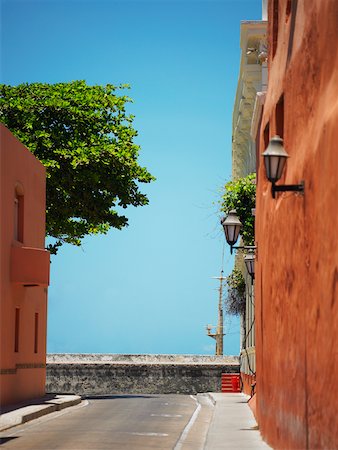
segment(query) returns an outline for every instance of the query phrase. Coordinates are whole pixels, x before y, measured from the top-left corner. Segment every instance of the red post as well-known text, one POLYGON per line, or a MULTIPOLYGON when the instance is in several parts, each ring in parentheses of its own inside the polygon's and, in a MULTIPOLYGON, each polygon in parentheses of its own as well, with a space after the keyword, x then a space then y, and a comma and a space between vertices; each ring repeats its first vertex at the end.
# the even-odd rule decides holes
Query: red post
POLYGON ((232 376, 231 379, 232 388, 234 392, 238 392, 239 390, 239 377, 237 376, 232 376))

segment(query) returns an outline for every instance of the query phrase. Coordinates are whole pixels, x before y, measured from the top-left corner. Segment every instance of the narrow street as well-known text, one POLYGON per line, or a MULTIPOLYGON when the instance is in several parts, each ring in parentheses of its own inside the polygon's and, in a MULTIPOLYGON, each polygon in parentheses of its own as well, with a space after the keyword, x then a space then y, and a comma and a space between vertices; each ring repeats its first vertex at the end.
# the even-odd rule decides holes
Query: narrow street
POLYGON ((113 450, 132 449, 174 449, 181 435, 196 409, 197 404, 193 397, 186 395, 114 395, 101 397, 89 398, 80 405, 42 418, 18 427, 0 433, 0 448, 32 450, 49 450, 53 449, 72 450, 88 449, 93 450, 108 449, 113 450))

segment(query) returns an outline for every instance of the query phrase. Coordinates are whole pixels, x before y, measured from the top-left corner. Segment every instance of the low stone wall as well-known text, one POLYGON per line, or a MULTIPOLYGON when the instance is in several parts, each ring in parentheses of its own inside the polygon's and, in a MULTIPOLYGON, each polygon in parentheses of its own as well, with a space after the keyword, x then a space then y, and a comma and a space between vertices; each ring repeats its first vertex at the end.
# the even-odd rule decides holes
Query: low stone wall
POLYGON ((47 364, 47 383, 46 388, 48 393, 74 393, 80 395, 142 394, 176 393, 189 394, 212 391, 213 392, 221 392, 221 372, 239 373, 239 367, 237 357, 206 357, 183 355, 48 355, 47 364))
POLYGON ((206 363, 223 364, 239 364, 239 356, 233 356, 198 355, 156 354, 105 354, 89 353, 85 354, 75 353, 55 353, 51 354, 47 354, 47 363, 129 363, 171 363, 202 364, 206 363))

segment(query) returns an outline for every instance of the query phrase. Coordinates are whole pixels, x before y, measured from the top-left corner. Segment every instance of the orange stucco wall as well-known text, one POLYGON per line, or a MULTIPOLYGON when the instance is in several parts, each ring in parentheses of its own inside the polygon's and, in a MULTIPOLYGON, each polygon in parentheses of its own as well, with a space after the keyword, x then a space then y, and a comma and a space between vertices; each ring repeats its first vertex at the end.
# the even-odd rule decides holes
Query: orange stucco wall
POLYGON ((253 385, 255 384, 255 378, 253 375, 249 375, 245 373, 241 372, 240 374, 242 386, 241 391, 247 395, 250 395, 254 393, 253 385))
POLYGON ((255 299, 256 305, 257 414, 262 436, 276 449, 333 449, 338 447, 338 428, 337 424, 338 396, 338 248, 337 240, 338 222, 338 54, 338 2, 334 0, 313 0, 273 1, 269 0, 269 85, 262 119, 260 153, 264 150, 264 131, 268 122, 271 138, 280 124, 276 123, 276 104, 284 93, 284 145, 289 155, 285 175, 279 183, 293 184, 305 179, 305 196, 279 192, 276 200, 272 199, 262 163, 259 168, 257 192, 256 223, 256 238, 257 242, 255 299), (277 43, 276 53, 272 59, 273 38, 277 43), (292 13, 287 17, 289 6, 292 13))
POLYGON ((49 280, 49 254, 44 250, 45 228, 45 169, 41 164, 4 126, 0 124, 0 150, 1 192, 0 196, 1 220, 0 244, 1 250, 0 262, 1 266, 0 276, 1 310, 0 320, 1 330, 0 357, 0 403, 4 405, 45 395, 46 329, 47 295, 47 287, 49 280), (22 195, 24 200, 20 218, 22 236, 21 241, 15 239, 15 201, 16 193, 22 195), (19 310, 19 322, 16 328, 16 310, 19 310))

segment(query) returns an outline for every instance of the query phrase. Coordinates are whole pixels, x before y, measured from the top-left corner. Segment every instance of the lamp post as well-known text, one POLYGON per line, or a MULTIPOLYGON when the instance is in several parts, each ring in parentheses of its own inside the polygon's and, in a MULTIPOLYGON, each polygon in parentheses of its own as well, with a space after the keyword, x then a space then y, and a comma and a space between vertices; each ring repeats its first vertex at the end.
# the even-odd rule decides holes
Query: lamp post
POLYGON ((267 148, 263 153, 266 175, 268 179, 272 184, 272 197, 275 198, 277 192, 291 191, 304 193, 304 181, 298 184, 288 185, 276 185, 276 182, 281 178, 286 162, 286 161, 289 156, 283 146, 283 139, 276 135, 271 139, 267 148))
POLYGON ((227 279, 223 275, 223 271, 222 269, 220 277, 214 277, 212 278, 220 280, 219 294, 218 311, 218 320, 216 329, 215 333, 212 332, 212 328, 215 328, 211 325, 207 325, 206 328, 208 336, 213 338, 216 342, 216 349, 215 354, 219 356, 223 356, 223 345, 224 329, 223 306, 223 282, 227 279))

